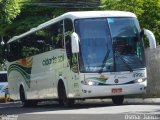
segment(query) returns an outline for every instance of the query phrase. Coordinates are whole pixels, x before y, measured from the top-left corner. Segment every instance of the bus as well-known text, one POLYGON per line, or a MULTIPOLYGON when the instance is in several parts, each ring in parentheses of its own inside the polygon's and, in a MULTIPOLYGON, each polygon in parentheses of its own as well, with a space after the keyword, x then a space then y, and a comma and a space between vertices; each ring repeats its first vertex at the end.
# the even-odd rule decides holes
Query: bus
MULTIPOLYGON (((21 100, 23 106, 28 106, 37 104, 37 102, 44 100, 57 100, 62 105, 67 107, 72 106, 75 102, 75 100, 81 100, 99 98, 111 98, 114 104, 123 104, 124 98, 126 95, 141 94, 145 93, 147 85, 147 79, 144 48, 143 41, 144 31, 140 29, 140 27, 136 15, 130 12, 118 11, 80 11, 78 12, 69 12, 48 21, 18 36, 11 38, 7 43, 7 63, 8 79, 11 98, 15 100, 21 100)), ((151 39, 152 43, 156 42, 151 39)))
POLYGON ((7 76, 7 71, 0 71, 0 100, 5 100, 7 96, 6 95, 6 89, 8 89, 8 85, 7 76))

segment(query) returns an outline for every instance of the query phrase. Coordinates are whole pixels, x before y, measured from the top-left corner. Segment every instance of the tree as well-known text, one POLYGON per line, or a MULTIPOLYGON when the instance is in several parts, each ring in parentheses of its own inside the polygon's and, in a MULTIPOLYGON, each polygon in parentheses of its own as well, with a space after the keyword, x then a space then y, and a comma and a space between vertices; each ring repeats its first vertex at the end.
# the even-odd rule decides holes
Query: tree
POLYGON ((157 43, 158 45, 160 42, 160 31, 159 33, 160 27, 160 0, 144 0, 143 3, 143 4, 142 8, 144 12, 139 16, 139 20, 140 20, 141 27, 148 29, 150 29, 155 35, 157 43))
POLYGON ((16 17, 20 12, 20 7, 18 3, 19 0, 0 0, 0 22, 6 23, 10 23, 15 17, 16 19, 16 17))
MULTIPOLYGON (((5 35, 4 31, 3 31, 6 26, 12 22, 20 12, 20 7, 18 3, 19 0, 0 0, 0 37, 2 40, 5 35)), ((0 46, 0 63, 2 63, 2 65, 0 65, 0 69, 1 68, 3 67, 5 55, 4 54, 4 46, 0 46)))
POLYGON ((160 43, 160 35, 159 31, 160 27, 160 0, 101 0, 101 4, 100 9, 103 10, 117 10, 128 11, 132 12, 136 14, 139 20, 142 29, 143 28, 150 29, 155 35, 157 43, 160 43))
POLYGON ((1 26, 3 25, 0 25, 0 28, 3 28, 4 35, 5 33, 6 39, 4 40, 8 41, 8 39, 12 38, 14 36, 19 35, 25 32, 30 30, 32 28, 36 27, 41 24, 49 20, 54 18, 67 11, 66 9, 59 8, 58 10, 56 7, 56 9, 52 7, 43 7, 28 5, 26 5, 21 8, 21 12, 11 24, 7 25, 4 27, 1 26))

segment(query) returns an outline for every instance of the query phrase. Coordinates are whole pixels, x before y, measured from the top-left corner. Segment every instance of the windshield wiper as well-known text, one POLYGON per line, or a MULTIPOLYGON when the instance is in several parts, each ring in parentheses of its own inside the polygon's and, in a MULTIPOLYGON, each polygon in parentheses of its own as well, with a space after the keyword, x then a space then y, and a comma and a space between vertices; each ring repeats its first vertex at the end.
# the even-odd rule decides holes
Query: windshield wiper
POLYGON ((120 56, 120 59, 124 62, 122 63, 126 63, 125 64, 131 73, 132 71, 133 73, 133 69, 132 68, 121 55, 117 55, 119 58, 120 56))
POLYGON ((98 73, 100 73, 100 75, 103 71, 104 66, 105 68, 105 64, 109 56, 110 50, 107 50, 107 52, 103 60, 102 66, 98 73))

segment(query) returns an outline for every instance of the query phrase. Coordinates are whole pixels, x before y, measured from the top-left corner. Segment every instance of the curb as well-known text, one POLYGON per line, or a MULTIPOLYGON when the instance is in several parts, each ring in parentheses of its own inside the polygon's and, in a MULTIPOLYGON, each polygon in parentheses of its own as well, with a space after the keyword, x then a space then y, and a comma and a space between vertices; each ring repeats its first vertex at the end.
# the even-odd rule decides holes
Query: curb
POLYGON ((160 103, 160 98, 126 98, 125 100, 124 98, 124 103, 160 103))
MULTIPOLYGON (((125 98, 124 101, 124 103, 151 103, 149 104, 153 103, 151 104, 156 103, 156 104, 159 103, 160 105, 160 98, 125 98)), ((112 102, 112 99, 87 99, 84 101, 78 101, 78 103, 91 103, 106 102, 112 102)))

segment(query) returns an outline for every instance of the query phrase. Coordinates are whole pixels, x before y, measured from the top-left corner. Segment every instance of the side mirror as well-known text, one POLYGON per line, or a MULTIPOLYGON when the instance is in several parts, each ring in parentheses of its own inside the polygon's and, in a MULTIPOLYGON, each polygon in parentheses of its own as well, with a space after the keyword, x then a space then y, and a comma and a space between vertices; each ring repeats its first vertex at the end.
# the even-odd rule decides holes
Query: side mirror
POLYGON ((149 46, 151 49, 156 48, 156 42, 155 37, 152 31, 145 29, 144 30, 144 35, 146 35, 149 40, 149 46))
POLYGON ((71 36, 71 43, 72 53, 78 53, 79 51, 79 38, 77 34, 78 33, 73 32, 71 36))

